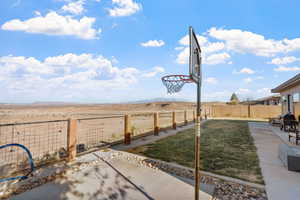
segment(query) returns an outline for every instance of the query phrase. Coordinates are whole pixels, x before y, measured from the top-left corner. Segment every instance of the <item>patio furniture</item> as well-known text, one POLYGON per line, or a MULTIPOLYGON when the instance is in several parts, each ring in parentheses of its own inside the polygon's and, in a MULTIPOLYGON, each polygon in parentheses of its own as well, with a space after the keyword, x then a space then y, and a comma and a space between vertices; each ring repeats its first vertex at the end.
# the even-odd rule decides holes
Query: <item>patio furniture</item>
POLYGON ((269 118, 269 124, 274 125, 279 125, 280 127, 281 123, 281 116, 280 115, 277 117, 273 118, 269 118))
POLYGON ((296 120, 296 119, 294 115, 290 113, 288 113, 282 116, 281 117, 281 130, 284 130, 286 132, 290 132, 294 131, 296 127, 295 128, 295 123, 292 122, 296 120))
POLYGON ((279 157, 280 159, 283 163, 286 168, 290 171, 300 171, 300 147, 290 146, 286 144, 280 144, 279 147, 279 157))

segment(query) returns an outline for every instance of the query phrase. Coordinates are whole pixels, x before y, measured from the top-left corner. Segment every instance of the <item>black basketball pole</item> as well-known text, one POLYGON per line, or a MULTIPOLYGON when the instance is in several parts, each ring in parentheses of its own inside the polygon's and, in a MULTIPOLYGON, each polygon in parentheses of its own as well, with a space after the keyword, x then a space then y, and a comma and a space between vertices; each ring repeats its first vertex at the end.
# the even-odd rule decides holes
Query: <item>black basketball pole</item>
MULTIPOLYGON (((201 81, 199 80, 195 83, 197 83, 197 114, 195 132, 195 200, 199 200, 200 180, 199 168, 200 160, 200 135, 201 115, 201 81)), ((201 77, 201 52, 197 52, 198 62, 198 69, 197 73, 198 77, 201 77)))

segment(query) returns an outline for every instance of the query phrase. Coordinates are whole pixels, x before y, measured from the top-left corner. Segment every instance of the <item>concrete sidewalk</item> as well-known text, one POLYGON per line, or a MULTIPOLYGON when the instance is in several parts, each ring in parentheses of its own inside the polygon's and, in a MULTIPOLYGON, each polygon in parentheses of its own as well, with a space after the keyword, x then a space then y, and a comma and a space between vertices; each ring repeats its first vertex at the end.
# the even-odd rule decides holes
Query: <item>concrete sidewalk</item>
MULTIPOLYGON (((10 199, 22 200, 25 199, 37 200, 70 199, 74 200, 78 199, 95 199, 99 200, 114 199, 138 200, 147 199, 194 199, 194 190, 193 186, 181 180, 162 171, 141 165, 137 162, 123 158, 118 155, 118 151, 99 151, 97 152, 88 154, 77 158, 77 162, 86 163, 95 163, 82 168, 77 171, 71 171, 67 173, 66 177, 57 179, 53 182, 48 183, 29 191, 16 196, 10 199)), ((200 190, 201 200, 206 200, 211 199, 211 195, 201 191, 200 190)))
POLYGON ((274 133, 272 128, 269 124, 265 123, 249 122, 249 126, 252 137, 253 135, 255 146, 257 147, 257 151, 260 162, 260 165, 266 186, 267 195, 269 200, 293 200, 300 199, 300 173, 296 172, 288 171, 284 166, 280 160, 278 156, 278 145, 284 142, 274 133))
MULTIPOLYGON (((159 135, 151 135, 147 136, 134 140, 132 140, 130 145, 120 144, 112 146, 112 149, 124 151, 125 150, 131 149, 136 147, 141 146, 152 143, 154 143, 154 142, 170 136, 175 135, 179 132, 182 131, 189 129, 194 128, 195 124, 193 123, 192 123, 185 126, 181 126, 176 128, 175 130, 173 129, 166 130, 164 131, 160 131, 159 135)), ((200 123, 202 124, 206 122, 206 120, 205 120, 200 123)))

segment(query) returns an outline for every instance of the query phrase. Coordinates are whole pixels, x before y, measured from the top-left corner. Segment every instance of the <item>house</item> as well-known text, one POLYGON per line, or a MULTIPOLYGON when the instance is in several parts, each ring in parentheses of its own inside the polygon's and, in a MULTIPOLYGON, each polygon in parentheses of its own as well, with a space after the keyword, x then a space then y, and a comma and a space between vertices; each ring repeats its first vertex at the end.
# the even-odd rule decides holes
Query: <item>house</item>
POLYGON ((262 98, 256 100, 256 104, 269 105, 278 105, 282 102, 280 102, 281 96, 277 94, 275 95, 274 95, 262 98))
POLYGON ((241 102, 241 104, 246 105, 280 105, 281 103, 281 96, 279 94, 275 94, 277 95, 274 95, 266 97, 261 98, 254 100, 248 100, 241 102))
POLYGON ((300 74, 299 74, 281 84, 275 88, 270 91, 273 93, 280 93, 281 98, 282 110, 282 114, 284 114, 288 112, 295 114, 297 120, 300 115, 300 95, 299 97, 300 89, 300 74))

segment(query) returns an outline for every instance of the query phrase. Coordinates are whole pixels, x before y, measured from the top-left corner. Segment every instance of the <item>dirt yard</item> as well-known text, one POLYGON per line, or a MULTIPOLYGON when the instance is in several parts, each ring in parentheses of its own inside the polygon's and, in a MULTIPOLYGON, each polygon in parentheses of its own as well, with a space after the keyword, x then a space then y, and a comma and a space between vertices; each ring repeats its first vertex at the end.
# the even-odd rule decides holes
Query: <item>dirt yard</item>
POLYGON ((48 104, 41 104, 19 105, 10 105, 0 104, 0 124, 20 122, 36 121, 49 120, 54 120, 67 119, 71 117, 76 118, 82 118, 102 116, 114 114, 118 114, 140 112, 166 111, 183 110, 190 110, 195 108, 195 104, 188 102, 157 102, 153 103, 129 104, 64 104, 60 105, 58 104, 54 105, 48 104))

